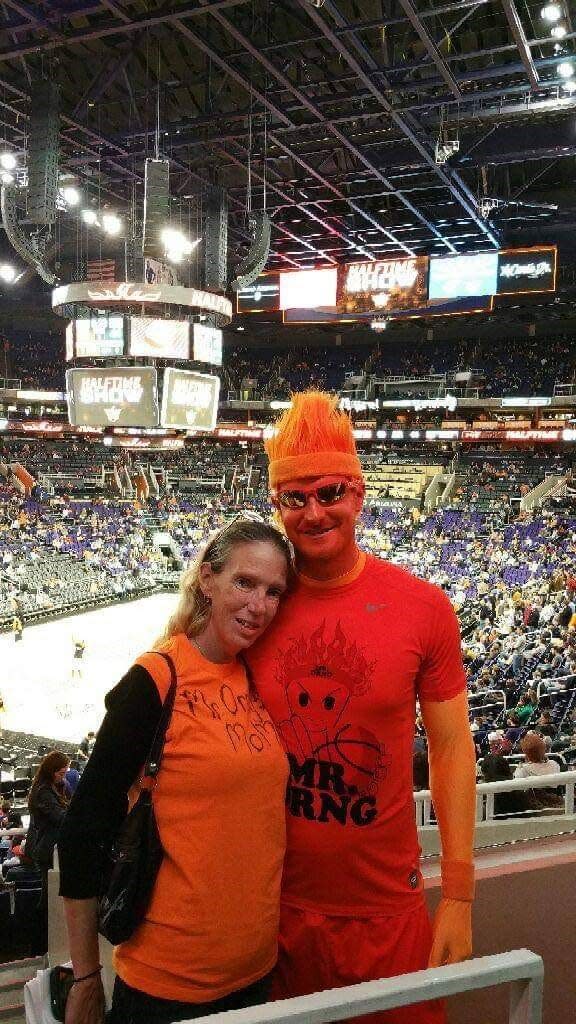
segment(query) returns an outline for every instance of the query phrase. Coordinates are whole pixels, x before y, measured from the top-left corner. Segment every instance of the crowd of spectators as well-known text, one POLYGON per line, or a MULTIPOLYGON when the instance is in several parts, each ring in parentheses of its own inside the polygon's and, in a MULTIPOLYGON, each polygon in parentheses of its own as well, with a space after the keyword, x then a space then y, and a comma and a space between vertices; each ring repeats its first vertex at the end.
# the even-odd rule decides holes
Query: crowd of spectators
MULTIPOLYGON (((484 510, 469 490, 481 482, 501 481, 504 491, 517 493, 524 481, 533 486, 549 463, 529 465, 522 456, 491 458, 483 454, 463 460, 459 472, 470 475, 469 486, 458 488, 451 505, 426 515, 421 509, 379 504, 366 507, 358 524, 360 546, 406 567, 445 589, 464 626, 464 655, 473 710, 478 716, 479 753, 494 752, 480 746, 500 714, 508 743, 517 746, 527 728, 539 724, 551 740, 562 731, 574 729, 576 680, 576 515, 552 509, 514 514, 508 503, 484 510), (490 714, 482 716, 487 700, 490 714)), ((16 615, 25 621, 39 610, 47 614, 75 603, 99 599, 119 600, 146 591, 166 579, 167 557, 154 543, 154 534, 159 528, 170 534, 181 565, 190 560, 210 532, 220 526, 235 508, 234 496, 225 489, 191 495, 178 488, 179 477, 219 475, 223 483, 228 471, 256 456, 255 449, 234 449, 201 440, 192 449, 152 455, 158 471, 174 481, 171 488, 146 504, 105 496, 89 501, 58 496, 43 500, 23 497, 7 484, 0 487, 0 616, 8 626, 16 615)), ((37 472, 57 461, 54 456, 64 442, 24 441, 17 455, 37 472)), ((241 500, 264 513, 270 512, 264 486, 241 500)), ((75 442, 74 457, 86 462, 97 457, 86 443, 75 442)), ((376 458, 387 462, 393 454, 383 450, 376 458)))
MULTIPOLYGON (((440 373, 451 374, 472 369, 479 371, 480 392, 487 397, 505 394, 551 395, 555 383, 568 383, 574 380, 576 368, 573 340, 563 335, 552 338, 508 338, 503 342, 497 339, 417 340, 407 344, 405 338, 396 341, 392 332, 382 342, 306 347, 296 345, 274 348, 244 345, 226 345, 224 365, 221 371, 224 390, 238 392, 249 382, 253 382, 252 391, 278 399, 287 398, 291 390, 317 386, 335 390, 341 388, 347 375, 371 374, 378 379, 400 376, 418 378, 440 373)), ((64 330, 38 333, 12 331, 8 340, 7 359, 11 377, 21 378, 23 388, 65 389, 64 330)))

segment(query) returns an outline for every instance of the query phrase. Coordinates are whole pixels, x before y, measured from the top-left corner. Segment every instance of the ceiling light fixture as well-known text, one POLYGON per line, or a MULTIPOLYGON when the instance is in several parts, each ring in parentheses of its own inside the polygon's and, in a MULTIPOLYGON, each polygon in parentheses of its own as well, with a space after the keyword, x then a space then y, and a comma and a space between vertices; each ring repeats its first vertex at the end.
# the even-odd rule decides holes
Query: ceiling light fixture
POLYGON ((0 278, 6 283, 13 283, 16 277, 16 271, 14 267, 8 264, 4 264, 0 266, 0 278))
POLYGON ((68 206, 75 206, 79 204, 81 197, 79 191, 73 186, 65 186, 61 191, 62 198, 68 206))
POLYGON ((164 245, 167 259, 173 262, 180 262, 186 255, 188 257, 201 240, 200 238, 191 241, 179 230, 168 226, 162 230, 160 236, 161 240, 164 245))
POLYGON ((8 171, 16 169, 17 164, 17 160, 13 153, 9 151, 5 151, 0 154, 0 167, 8 171))
POLYGON ((541 17, 546 21, 553 23, 558 21, 562 16, 562 7, 556 3, 549 3, 541 9, 541 17))
POLYGON ((118 235, 122 229, 122 222, 116 214, 112 213, 105 213, 102 218, 102 225, 105 232, 110 235, 118 235))

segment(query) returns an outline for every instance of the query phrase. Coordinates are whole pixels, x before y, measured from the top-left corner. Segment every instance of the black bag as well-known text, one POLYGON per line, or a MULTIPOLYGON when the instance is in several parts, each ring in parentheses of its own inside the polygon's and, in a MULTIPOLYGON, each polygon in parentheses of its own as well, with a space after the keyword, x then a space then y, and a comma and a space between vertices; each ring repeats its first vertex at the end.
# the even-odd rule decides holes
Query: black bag
POLYGON ((169 664, 171 675, 171 683, 143 773, 143 781, 152 780, 141 792, 135 804, 120 826, 111 846, 99 901, 99 932, 114 945, 127 941, 143 918, 149 903, 155 882, 163 857, 163 852, 152 803, 153 782, 159 771, 167 728, 171 717, 176 691, 176 673, 172 659, 167 655, 161 654, 169 664))

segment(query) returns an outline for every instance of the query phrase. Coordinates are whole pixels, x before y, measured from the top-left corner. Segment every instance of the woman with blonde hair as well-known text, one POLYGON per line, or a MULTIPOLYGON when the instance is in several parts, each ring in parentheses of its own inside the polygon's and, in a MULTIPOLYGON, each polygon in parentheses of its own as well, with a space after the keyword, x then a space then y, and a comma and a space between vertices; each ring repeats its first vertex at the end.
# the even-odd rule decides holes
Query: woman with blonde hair
POLYGON ((290 571, 289 546, 280 532, 266 523, 239 518, 215 534, 182 579, 180 602, 153 651, 142 655, 106 699, 107 713, 75 796, 59 844, 61 879, 75 980, 68 1001, 65 1024, 101 1024, 105 1015, 97 942, 97 896, 100 886, 102 855, 126 812, 128 793, 145 762, 171 681, 170 658, 176 671, 176 696, 152 800, 164 854, 144 919, 115 952, 116 981, 109 1024, 162 1024, 263 1002, 268 995, 268 977, 276 960, 280 883, 285 841, 284 798, 288 772, 286 759, 266 710, 251 686, 241 654, 263 633, 277 611, 290 571))

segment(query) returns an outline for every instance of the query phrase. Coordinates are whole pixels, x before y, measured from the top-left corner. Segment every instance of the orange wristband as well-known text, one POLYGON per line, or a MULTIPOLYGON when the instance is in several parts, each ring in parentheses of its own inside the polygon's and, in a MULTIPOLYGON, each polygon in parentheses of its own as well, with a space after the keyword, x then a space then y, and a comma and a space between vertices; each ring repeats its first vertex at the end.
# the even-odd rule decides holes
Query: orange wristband
POLYGON ((472 902, 474 898, 475 880, 474 867, 473 863, 461 861, 448 861, 441 859, 442 894, 443 898, 468 902, 472 902))

